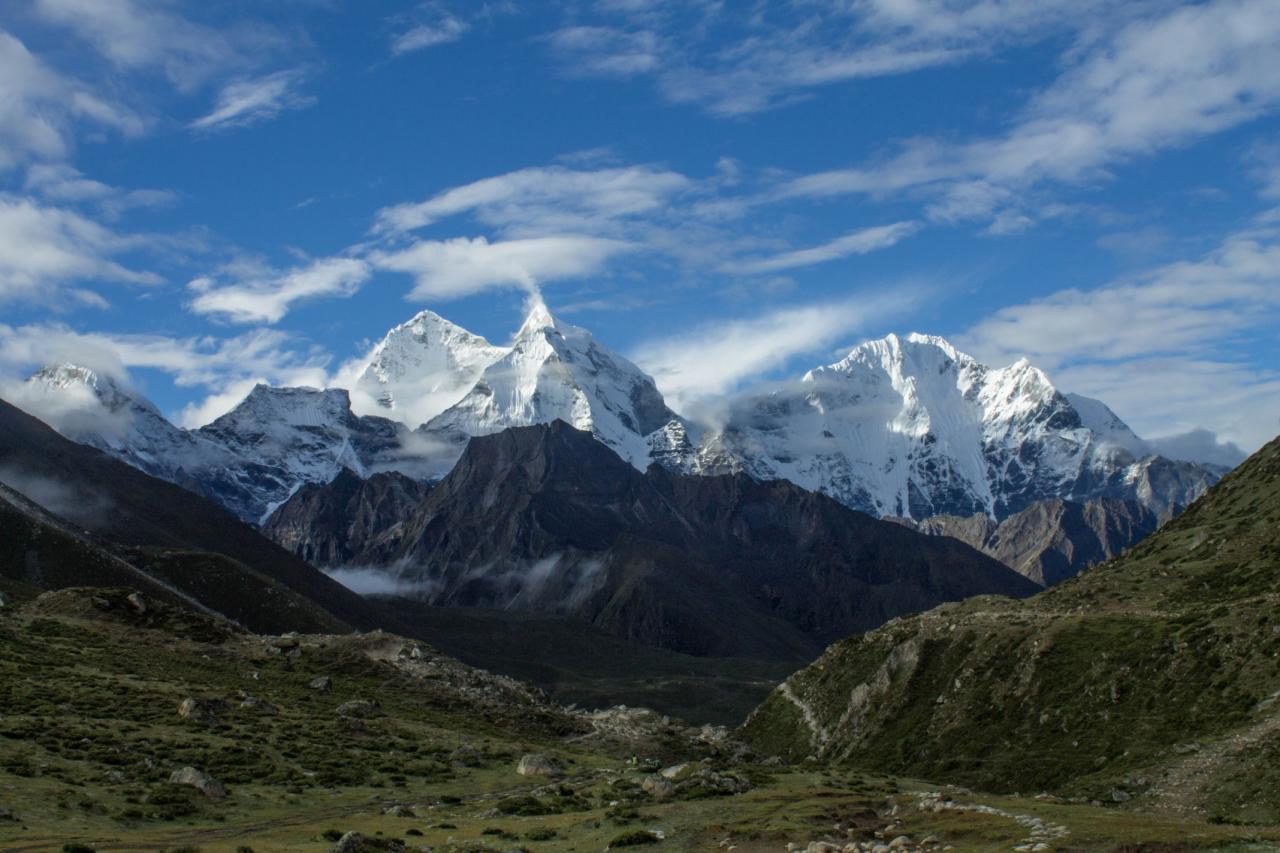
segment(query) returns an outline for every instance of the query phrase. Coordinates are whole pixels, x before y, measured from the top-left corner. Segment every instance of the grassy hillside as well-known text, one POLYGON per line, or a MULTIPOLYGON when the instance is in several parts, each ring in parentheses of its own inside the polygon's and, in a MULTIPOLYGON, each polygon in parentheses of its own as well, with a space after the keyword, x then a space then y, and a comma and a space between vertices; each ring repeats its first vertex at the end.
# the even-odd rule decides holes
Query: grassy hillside
POLYGON ((774 687, 797 668, 795 664, 737 658, 711 658, 691 656, 629 642, 583 622, 547 614, 467 608, 433 607, 411 600, 387 597, 373 600, 419 638, 473 666, 532 682, 560 703, 593 708, 619 704, 647 707, 694 722, 733 725, 740 724, 774 687))
POLYGON ((1280 439, 1263 448, 1174 521, 1130 552, 1024 602, 988 597, 943 607, 837 643, 814 664, 792 677, 755 712, 740 734, 762 750, 938 779, 999 791, 1040 791, 1226 821, 1273 821, 1280 817, 1280 490, 1280 439))
POLYGON ((763 764, 734 743, 643 711, 580 713, 553 706, 535 689, 471 669, 413 641, 386 634, 262 637, 244 633, 227 622, 148 599, 140 610, 123 589, 66 589, 35 597, 11 584, 13 597, 0 611, 0 849, 7 851, 328 851, 348 831, 366 836, 357 850, 429 849, 442 853, 595 851, 644 840, 655 850, 764 853, 821 840, 870 846, 904 835, 914 839, 901 850, 1006 850, 1048 839, 1075 850, 1265 850, 1280 842, 1280 830, 1135 815, 1052 799, 989 796, 880 774, 763 764), (188 766, 217 779, 226 795, 213 797, 170 778, 188 766), (527 753, 544 753, 560 766, 557 776, 519 776, 516 762, 527 753), (678 764, 669 789, 654 786, 655 771, 678 764), (327 691, 310 686, 321 677, 332 679, 327 691))

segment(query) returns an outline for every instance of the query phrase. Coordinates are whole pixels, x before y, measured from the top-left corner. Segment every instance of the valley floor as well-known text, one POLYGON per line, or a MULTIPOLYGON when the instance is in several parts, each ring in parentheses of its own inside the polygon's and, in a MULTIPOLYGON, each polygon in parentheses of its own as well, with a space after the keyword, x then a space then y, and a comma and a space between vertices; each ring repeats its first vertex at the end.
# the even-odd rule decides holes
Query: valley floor
POLYGON ((858 850, 894 843, 894 850, 1079 850, 1150 851, 1280 849, 1280 827, 1218 825, 1032 796, 998 797, 811 764, 788 768, 746 752, 718 729, 695 727, 638 710, 597 713, 565 710, 519 682, 475 670, 410 640, 385 634, 266 637, 250 635, 198 614, 128 598, 128 590, 65 590, 0 610, 0 851, 298 851, 427 849, 437 851, 595 851, 646 842, 654 850, 715 851, 858 850), (192 766, 225 784, 225 796, 209 796, 170 777, 192 766), (553 775, 519 776, 516 764, 528 754, 543 754, 561 770, 553 775), (365 843, 334 847, 351 831, 363 834, 365 843))
MULTIPOLYGON (((396 790, 359 786, 294 795, 275 786, 240 785, 224 802, 202 806, 199 816, 130 826, 66 801, 67 791, 58 785, 4 778, 0 790, 21 819, 0 828, 0 851, 56 851, 68 843, 81 843, 100 851, 233 850, 247 846, 256 851, 328 851, 341 833, 356 830, 375 842, 400 839, 413 848, 447 851, 515 850, 542 851, 598 851, 632 830, 647 830, 665 837, 653 849, 676 851, 736 850, 740 853, 776 853, 791 843, 804 850, 813 842, 884 844, 906 835, 905 849, 980 851, 1037 850, 1175 851, 1280 849, 1280 828, 1218 826, 1095 806, 1066 804, 1026 797, 997 797, 933 787, 914 781, 812 771, 785 771, 752 791, 737 796, 613 807, 602 801, 559 814, 536 816, 500 814, 503 803, 538 792, 537 783, 521 783, 510 762, 463 773, 449 782, 396 790), (413 817, 384 815, 388 806, 406 804, 413 817), (932 810, 940 795, 951 799, 942 811, 932 810)), ((613 779, 642 776, 616 764, 572 774, 557 782, 594 801, 593 793, 607 795, 613 779)))

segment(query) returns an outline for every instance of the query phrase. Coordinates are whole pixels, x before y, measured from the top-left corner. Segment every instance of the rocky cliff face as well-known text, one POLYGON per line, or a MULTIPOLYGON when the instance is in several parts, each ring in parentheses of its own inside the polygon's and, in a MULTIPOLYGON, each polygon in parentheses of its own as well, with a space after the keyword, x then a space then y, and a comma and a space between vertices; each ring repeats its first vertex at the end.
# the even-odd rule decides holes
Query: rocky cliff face
POLYGON ((1056 584, 1133 546, 1157 529, 1159 521, 1155 514, 1137 501, 1106 498, 1093 499, 1082 504, 1057 498, 1038 502, 998 523, 982 513, 967 517, 936 516, 920 521, 893 519, 921 532, 958 539, 988 554, 1042 586, 1056 584))
MULTIPOLYGON (((759 482, 742 474, 707 477, 683 476, 655 466, 641 474, 590 435, 559 421, 474 439, 454 469, 408 515, 353 547, 350 563, 384 567, 432 603, 543 611, 575 616, 648 644, 697 653, 803 657, 826 639, 877 625, 898 615, 981 592, 1027 595, 1035 585, 961 543, 923 535, 851 511, 830 499, 783 481, 759 482)), ((268 523, 269 530, 314 495, 311 491, 286 503, 268 523)))
POLYGON ((1045 791, 1218 818, 1224 822, 1276 820, 1280 815, 1280 668, 1280 626, 1274 606, 1280 563, 1280 439, 1268 444, 1157 533, 1122 555, 1024 601, 982 597, 898 621, 835 644, 815 663, 788 679, 751 717, 741 733, 761 749, 798 758, 811 755, 894 773, 997 790, 1045 791))
POLYGON ((430 486, 395 472, 378 473, 364 480, 346 467, 328 484, 308 484, 303 486, 270 517, 261 529, 265 535, 314 566, 346 566, 352 564, 364 544, 377 534, 392 537, 400 522, 413 512, 429 492, 430 486))

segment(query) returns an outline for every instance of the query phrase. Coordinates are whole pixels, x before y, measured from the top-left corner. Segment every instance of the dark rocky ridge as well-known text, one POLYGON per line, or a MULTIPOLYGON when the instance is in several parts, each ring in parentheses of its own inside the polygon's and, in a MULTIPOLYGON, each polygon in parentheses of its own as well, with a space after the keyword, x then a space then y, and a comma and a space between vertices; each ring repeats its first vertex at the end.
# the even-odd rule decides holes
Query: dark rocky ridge
POLYGON ((350 565, 363 543, 378 533, 390 533, 427 495, 431 486, 396 472, 382 472, 363 480, 348 468, 344 468, 329 484, 308 484, 303 486, 263 524, 262 533, 294 554, 311 563, 324 566, 350 565))
POLYGON ((40 549, 60 542, 59 549, 49 548, 47 566, 38 573, 47 587, 119 584, 129 579, 118 576, 119 565, 105 558, 126 560, 159 582, 179 590, 256 631, 372 629, 385 621, 366 601, 288 552, 208 499, 145 473, 98 450, 64 438, 47 425, 0 400, 0 480, 32 500, 41 511, 35 513, 21 501, 7 500, 5 510, 17 531, 17 516, 26 516, 24 537, 34 537, 30 547, 22 547, 11 538, 0 573, 29 582, 31 561, 40 559, 40 549), (67 556, 83 549, 84 559, 67 556), (77 538, 76 543, 60 538, 67 535, 77 538))
MULTIPOLYGON (((697 654, 804 659, 835 637, 881 625, 890 618, 980 593, 1028 595, 1036 585, 961 542, 924 535, 870 517, 785 481, 757 481, 745 475, 683 476, 654 466, 641 474, 590 435, 559 421, 472 439, 458 464, 410 513, 353 547, 352 564, 384 567, 420 587, 420 597, 432 604, 540 611, 575 617, 645 644, 697 654)), ((286 517, 298 541, 319 541, 325 533, 298 533, 302 514, 291 500, 279 509, 266 528, 279 531, 286 517)), ((311 492, 297 502, 324 508, 343 501, 322 501, 311 492)), ((329 514, 318 511, 312 521, 319 526, 332 523, 329 514)), ((334 491, 346 493, 351 484, 343 482, 334 491)))
POLYGON ((899 518, 890 519, 923 533, 952 537, 975 547, 1037 583, 1046 586, 1058 583, 1110 558, 1135 545, 1158 528, 1159 520, 1151 510, 1135 501, 1112 498, 1099 498, 1080 503, 1056 498, 1039 502, 998 522, 981 513, 967 517, 941 515, 918 521, 899 518))

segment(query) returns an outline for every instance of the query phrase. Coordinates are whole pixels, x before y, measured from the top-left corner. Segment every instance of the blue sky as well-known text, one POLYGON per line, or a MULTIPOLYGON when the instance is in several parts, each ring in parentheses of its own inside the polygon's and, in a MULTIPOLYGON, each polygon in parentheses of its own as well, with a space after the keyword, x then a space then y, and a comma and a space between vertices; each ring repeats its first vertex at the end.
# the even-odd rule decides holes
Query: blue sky
POLYGON ((517 327, 529 292, 649 370, 679 409, 691 410, 747 386, 833 360, 854 343, 892 331, 938 333, 996 365, 1027 356, 1066 390, 1100 397, 1148 437, 1206 428, 1251 450, 1280 430, 1280 18, 1273 1, 891 0, 496 2, 181 2, 177 0, 13 0, 0 7, 0 376, 7 385, 49 360, 77 360, 127 377, 177 421, 194 426, 230 407, 254 383, 329 385, 387 329, 425 306, 499 343, 517 327))

